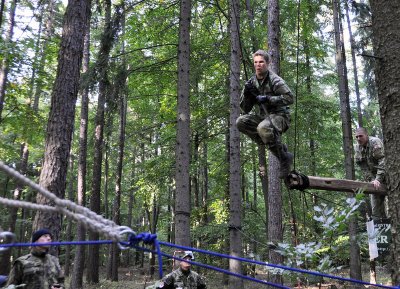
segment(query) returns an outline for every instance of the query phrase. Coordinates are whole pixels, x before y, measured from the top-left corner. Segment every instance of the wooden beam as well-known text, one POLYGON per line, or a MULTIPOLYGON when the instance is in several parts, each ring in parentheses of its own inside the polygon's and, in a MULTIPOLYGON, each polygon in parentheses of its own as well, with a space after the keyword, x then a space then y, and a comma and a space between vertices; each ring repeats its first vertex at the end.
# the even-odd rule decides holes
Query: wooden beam
POLYGON ((387 195, 386 187, 382 183, 379 189, 375 189, 372 183, 343 179, 328 178, 312 176, 307 176, 300 174, 291 172, 285 181, 286 185, 291 189, 317 189, 321 190, 334 191, 355 192, 360 189, 361 189, 363 193, 370 194, 383 195, 387 195))

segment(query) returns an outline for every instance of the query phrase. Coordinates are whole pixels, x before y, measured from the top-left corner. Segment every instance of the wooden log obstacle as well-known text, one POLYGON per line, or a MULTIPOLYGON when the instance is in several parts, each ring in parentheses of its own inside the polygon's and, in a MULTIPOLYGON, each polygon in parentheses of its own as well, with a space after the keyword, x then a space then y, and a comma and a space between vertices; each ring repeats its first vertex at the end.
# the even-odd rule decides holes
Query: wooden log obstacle
POLYGON ((313 176, 307 176, 297 172, 293 171, 285 178, 285 183, 289 189, 297 189, 301 190, 310 189, 317 189, 321 190, 334 191, 355 192, 358 190, 362 190, 363 193, 370 194, 383 195, 387 195, 387 191, 385 186, 381 184, 381 185, 377 190, 372 183, 365 182, 353 180, 341 179, 330 178, 313 176))

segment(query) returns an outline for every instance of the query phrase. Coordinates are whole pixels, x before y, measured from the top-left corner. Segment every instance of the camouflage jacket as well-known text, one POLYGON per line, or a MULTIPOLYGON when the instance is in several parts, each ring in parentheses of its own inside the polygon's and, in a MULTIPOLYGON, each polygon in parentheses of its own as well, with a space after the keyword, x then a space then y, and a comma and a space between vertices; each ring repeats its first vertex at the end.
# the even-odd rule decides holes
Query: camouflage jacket
POLYGON ((15 285, 25 284, 24 289, 49 289, 54 284, 59 284, 63 285, 64 279, 64 275, 62 271, 57 257, 44 253, 39 254, 32 251, 31 253, 16 259, 14 263, 8 279, 7 286, 12 284, 15 285))
POLYGON ((369 136, 369 139, 366 147, 356 144, 355 149, 355 161, 362 171, 364 180, 369 182, 375 180, 377 180, 384 184, 385 178, 385 164, 384 149, 382 141, 378 138, 369 136))
POLYGON ((184 272, 179 268, 162 278, 162 279, 157 288, 170 289, 180 288, 183 289, 206 289, 206 285, 204 280, 202 276, 192 270, 187 273, 184 272))
POLYGON ((271 71, 268 71, 266 77, 261 82, 257 79, 255 74, 247 81, 245 86, 242 91, 240 106, 243 114, 249 113, 257 102, 255 97, 258 95, 269 95, 270 97, 269 102, 264 104, 260 104, 260 115, 279 113, 280 114, 289 114, 288 105, 293 104, 293 94, 288 86, 283 79, 271 71), (253 87, 253 89, 249 89, 249 85, 253 87))

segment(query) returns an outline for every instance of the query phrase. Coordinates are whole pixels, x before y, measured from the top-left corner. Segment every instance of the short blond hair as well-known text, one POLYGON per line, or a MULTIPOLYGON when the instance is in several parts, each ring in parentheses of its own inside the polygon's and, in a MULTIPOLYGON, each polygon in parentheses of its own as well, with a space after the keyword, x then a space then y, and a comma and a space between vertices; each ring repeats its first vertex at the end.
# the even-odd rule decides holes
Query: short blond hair
POLYGON ((367 135, 368 135, 368 132, 366 128, 362 127, 358 127, 355 132, 357 133, 361 133, 367 135))

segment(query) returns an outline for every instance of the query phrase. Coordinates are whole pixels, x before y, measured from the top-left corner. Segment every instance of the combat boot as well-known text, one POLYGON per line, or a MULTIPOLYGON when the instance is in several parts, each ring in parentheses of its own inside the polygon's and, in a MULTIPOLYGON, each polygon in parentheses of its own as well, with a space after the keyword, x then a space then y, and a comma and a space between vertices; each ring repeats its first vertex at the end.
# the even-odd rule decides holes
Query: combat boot
POLYGON ((269 146, 269 150, 277 157, 280 163, 280 170, 279 177, 282 179, 286 178, 289 175, 293 161, 294 157, 292 153, 288 152, 288 148, 287 148, 286 144, 279 143, 277 144, 271 145, 269 146))
POLYGON ((279 177, 282 179, 285 179, 289 174, 290 173, 293 162, 294 157, 292 153, 290 152, 285 152, 282 154, 282 158, 280 160, 280 173, 279 177))

